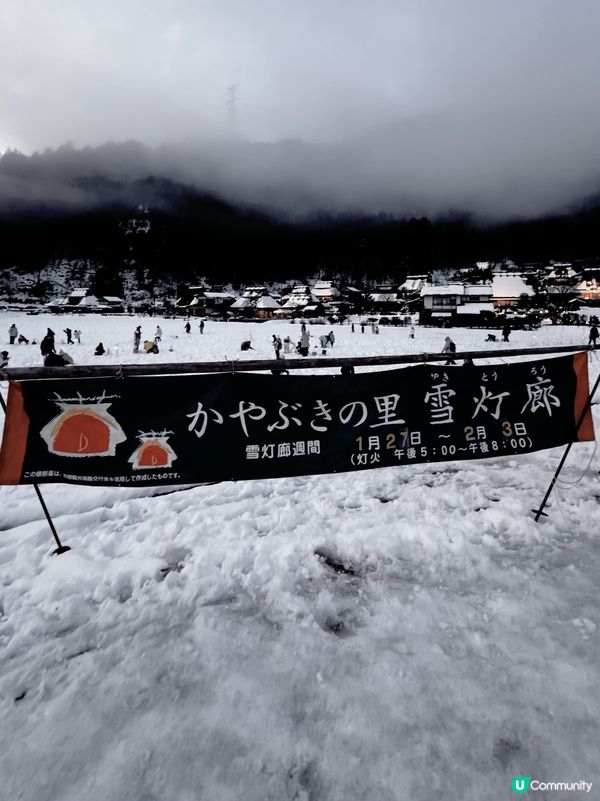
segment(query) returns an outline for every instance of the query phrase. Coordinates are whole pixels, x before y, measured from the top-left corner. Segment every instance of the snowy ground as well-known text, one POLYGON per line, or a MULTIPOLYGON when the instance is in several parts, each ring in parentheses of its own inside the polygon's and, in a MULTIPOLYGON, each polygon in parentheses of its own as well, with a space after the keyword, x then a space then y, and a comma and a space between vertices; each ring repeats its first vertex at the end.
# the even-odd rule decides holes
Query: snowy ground
MULTIPOLYGON (((52 542, 32 487, 1 488, 0 596, 0 800, 49 801, 425 801, 511 798, 511 777, 526 774, 548 781, 593 781, 588 798, 600 798, 599 550, 600 478, 595 442, 574 446, 546 519, 536 525, 529 510, 540 502, 563 451, 548 451, 516 458, 381 469, 361 473, 213 485, 175 492, 45 485, 43 491, 69 553, 50 557, 52 542), (323 549, 353 568, 353 573, 334 572, 314 552, 323 549)), ((66 325, 83 330, 83 345, 66 347, 78 364, 272 357, 271 333, 298 338, 299 325, 214 323, 185 335, 182 320, 6 315, 0 315, 0 343, 6 342, 10 322, 38 342, 49 324, 58 335, 66 325), (131 354, 132 331, 139 322, 149 337, 159 322, 164 332, 159 355, 131 354), (112 351, 101 360, 92 354, 99 340, 112 351), (239 341, 251 337, 255 352, 239 353, 239 341)), ((335 356, 439 351, 447 330, 418 328, 412 341, 406 328, 381 328, 379 336, 335 325, 335 356)), ((513 332, 510 345, 522 347, 588 343, 585 328, 549 326, 534 332, 513 332)), ((451 330, 458 349, 497 348, 482 330, 451 330)), ((39 345, 1 346, 11 353, 11 366, 40 364, 39 345)), ((600 361, 591 354, 590 379, 597 377, 600 361)), ((315 336, 333 328, 313 326, 315 336)))

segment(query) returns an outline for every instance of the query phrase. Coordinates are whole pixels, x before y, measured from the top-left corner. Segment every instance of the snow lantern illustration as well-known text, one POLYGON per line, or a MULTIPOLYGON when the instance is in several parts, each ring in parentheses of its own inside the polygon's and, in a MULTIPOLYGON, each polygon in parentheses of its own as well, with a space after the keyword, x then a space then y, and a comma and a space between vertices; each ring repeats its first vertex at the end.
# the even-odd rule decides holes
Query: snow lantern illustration
POLYGON ((64 399, 57 395, 56 402, 62 411, 41 429, 40 434, 46 443, 50 452, 56 455, 74 457, 114 456, 117 445, 125 441, 127 437, 118 422, 108 411, 110 404, 106 401, 119 396, 106 396, 104 392, 101 396, 93 398, 84 398, 80 395, 75 398, 64 399))
POLYGON ((140 444, 130 457, 128 461, 132 464, 133 469, 138 470, 147 469, 170 468, 177 456, 167 441, 168 437, 174 433, 172 431, 152 432, 140 433, 138 436, 140 444))

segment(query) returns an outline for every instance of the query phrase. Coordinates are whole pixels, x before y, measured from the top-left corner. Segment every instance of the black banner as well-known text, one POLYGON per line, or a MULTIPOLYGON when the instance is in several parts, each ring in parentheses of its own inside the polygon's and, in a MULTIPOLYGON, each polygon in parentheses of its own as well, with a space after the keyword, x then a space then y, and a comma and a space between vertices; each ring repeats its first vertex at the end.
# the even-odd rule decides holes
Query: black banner
MULTIPOLYGON (((122 486, 184 484, 365 470, 380 467, 522 454, 565 444, 574 438, 576 421, 588 396, 587 357, 584 353, 573 356, 493 366, 421 366, 352 375, 293 376, 238 373, 150 377, 37 380, 10 383, 8 411, 0 460, 0 483, 62 482, 122 486)), ((595 438, 589 411, 576 439, 589 440, 595 438)))

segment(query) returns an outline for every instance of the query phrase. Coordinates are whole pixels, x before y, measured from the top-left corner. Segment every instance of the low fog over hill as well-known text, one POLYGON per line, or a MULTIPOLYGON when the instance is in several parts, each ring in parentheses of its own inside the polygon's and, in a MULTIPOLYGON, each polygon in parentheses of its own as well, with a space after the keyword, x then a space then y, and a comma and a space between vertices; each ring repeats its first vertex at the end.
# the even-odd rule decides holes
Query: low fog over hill
POLYGON ((77 149, 69 145, 28 156, 10 149, 0 159, 0 214, 39 208, 81 210, 112 205, 150 203, 156 207, 171 207, 173 200, 163 183, 158 193, 146 182, 146 196, 131 188, 132 183, 158 177, 202 192, 217 195, 235 205, 250 206, 286 220, 305 221, 323 214, 334 216, 371 216, 383 213, 398 217, 422 216, 435 217, 461 212, 485 223, 539 216, 569 209, 581 203, 600 186, 600 124, 595 139, 591 131, 583 132, 589 147, 583 149, 572 132, 547 130, 544 138, 514 127, 514 120, 504 126, 491 125, 484 119, 464 120, 448 113, 376 127, 362 136, 327 144, 293 140, 262 144, 233 139, 151 147, 136 142, 114 143, 77 149))

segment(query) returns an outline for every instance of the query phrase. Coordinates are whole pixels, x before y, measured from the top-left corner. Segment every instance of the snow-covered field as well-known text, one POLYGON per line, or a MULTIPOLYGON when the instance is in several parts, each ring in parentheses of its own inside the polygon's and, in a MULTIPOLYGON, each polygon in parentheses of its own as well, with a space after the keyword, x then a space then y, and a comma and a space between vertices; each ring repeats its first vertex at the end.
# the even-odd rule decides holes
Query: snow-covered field
MULTIPOLYGON (((465 801, 510 799, 512 777, 526 774, 548 781, 592 781, 589 798, 600 798, 600 617, 599 610, 600 468, 594 442, 574 446, 546 517, 536 525, 530 510, 540 504, 563 450, 502 459, 412 466, 344 474, 204 486, 177 492, 44 485, 43 492, 69 553, 50 557, 53 543, 32 487, 0 487, 0 800, 13 801, 465 801), (323 550, 353 569, 347 573, 333 571, 314 551, 323 550)), ((188 336, 182 320, 1 314, 0 345, 10 352, 10 366, 42 364, 38 344, 6 346, 10 323, 38 343, 49 325, 59 336, 66 326, 82 329, 82 345, 64 346, 77 364, 270 358, 272 333, 299 339, 299 325, 208 323, 202 336, 194 319, 188 336), (132 330, 139 323, 149 339, 159 323, 164 335, 159 355, 132 354, 132 330), (104 358, 92 355, 99 340, 111 351, 104 358), (239 353, 241 340, 252 339, 254 351, 239 353)), ((380 328, 379 336, 337 325, 334 355, 344 356, 439 351, 448 330, 418 328, 412 341, 406 328, 380 328)), ((585 327, 548 326, 533 332, 513 332, 511 347, 587 344, 585 327)), ((485 341, 484 330, 451 329, 459 350, 509 347, 485 341)), ((591 353, 590 378, 597 378, 600 361, 591 353)), ((315 337, 333 326, 310 326, 315 337)))

